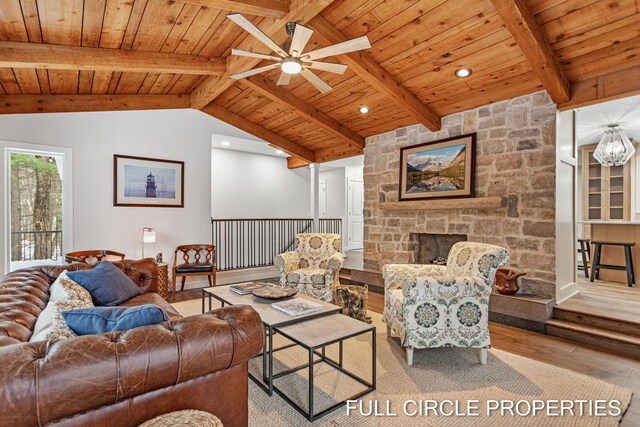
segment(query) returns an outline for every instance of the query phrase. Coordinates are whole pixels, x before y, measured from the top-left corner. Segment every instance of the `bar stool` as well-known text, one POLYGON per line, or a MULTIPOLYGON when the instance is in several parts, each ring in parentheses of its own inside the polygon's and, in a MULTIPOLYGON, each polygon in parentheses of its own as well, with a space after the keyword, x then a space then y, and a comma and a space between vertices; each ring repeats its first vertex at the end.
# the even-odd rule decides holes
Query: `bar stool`
POLYGON ((622 242, 591 241, 591 245, 593 245, 594 253, 593 261, 591 267, 591 276, 590 281, 593 282, 598 275, 601 268, 606 269, 626 271, 627 277, 628 287, 632 287, 635 282, 635 277, 632 257, 631 248, 636 243, 622 242), (607 246, 624 246, 625 266, 607 264, 603 264, 600 262, 601 256, 602 245, 607 246))
POLYGON ((586 278, 589 278, 589 262, 591 261, 590 244, 590 239, 578 239, 579 246, 578 253, 581 254, 582 261, 582 265, 578 266, 578 270, 584 270, 586 278))

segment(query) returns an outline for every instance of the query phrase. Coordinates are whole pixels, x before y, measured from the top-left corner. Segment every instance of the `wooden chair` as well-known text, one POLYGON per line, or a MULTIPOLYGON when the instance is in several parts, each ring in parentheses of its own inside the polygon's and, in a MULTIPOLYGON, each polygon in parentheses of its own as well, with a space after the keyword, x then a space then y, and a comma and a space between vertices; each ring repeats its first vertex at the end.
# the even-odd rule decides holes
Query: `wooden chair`
POLYGON ((176 276, 182 276, 181 287, 181 291, 183 291, 185 282, 187 276, 191 276, 206 275, 210 286, 215 286, 216 266, 216 259, 215 246, 207 244, 195 244, 191 245, 182 245, 177 247, 174 254, 174 258, 172 278, 172 292, 175 297, 176 285, 176 276), (178 252, 182 253, 182 259, 183 263, 178 265, 178 252), (189 255, 193 254, 193 258, 189 255), (204 253, 204 261, 202 258, 204 253))
POLYGON ((110 257, 111 259, 124 260, 125 254, 119 252, 108 250, 88 250, 84 251, 69 252, 65 256, 65 261, 68 263, 72 263, 74 262, 88 264, 96 264, 102 261, 105 257, 110 257))

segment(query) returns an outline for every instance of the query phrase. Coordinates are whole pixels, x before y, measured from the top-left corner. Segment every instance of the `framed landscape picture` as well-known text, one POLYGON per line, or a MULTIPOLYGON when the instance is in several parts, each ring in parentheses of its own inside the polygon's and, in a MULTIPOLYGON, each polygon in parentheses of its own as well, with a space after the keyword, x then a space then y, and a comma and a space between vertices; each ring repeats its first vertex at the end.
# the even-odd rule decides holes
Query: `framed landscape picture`
POLYGON ((407 147, 401 148, 399 201, 454 197, 458 198, 474 196, 474 179, 475 157, 476 134, 473 133, 407 147))
POLYGON ((114 206, 163 207, 184 207, 184 162, 122 155, 114 155, 114 206))

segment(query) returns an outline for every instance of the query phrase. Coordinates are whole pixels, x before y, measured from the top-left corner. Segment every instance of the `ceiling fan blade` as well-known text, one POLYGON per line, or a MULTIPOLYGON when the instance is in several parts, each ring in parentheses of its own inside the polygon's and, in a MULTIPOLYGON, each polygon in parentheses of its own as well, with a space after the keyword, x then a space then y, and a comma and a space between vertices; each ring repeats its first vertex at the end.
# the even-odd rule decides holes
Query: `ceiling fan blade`
POLYGON ((282 59, 283 58, 270 55, 263 54, 232 48, 232 50, 231 54, 233 55, 249 57, 254 58, 264 59, 276 61, 282 61, 282 59))
POLYGON ((360 37, 312 51, 305 54, 300 57, 304 60, 312 60, 321 59, 330 56, 338 55, 360 50, 371 48, 367 35, 360 37))
POLYGON ((283 51, 281 47, 259 29, 255 25, 238 13, 226 15, 227 19, 228 18, 252 35, 261 42, 268 47, 277 54, 282 57, 287 57, 287 53, 283 51))
POLYGON ((314 31, 310 29, 299 24, 296 24, 289 52, 293 57, 299 57, 302 53, 310 38, 314 31))
POLYGON ((333 63, 313 61, 312 62, 304 63, 303 65, 308 68, 335 73, 338 74, 343 74, 346 70, 348 68, 347 65, 333 63))
POLYGON ((276 84, 277 86, 281 86, 288 85, 291 79, 292 75, 287 73, 281 72, 280 76, 276 84))
POLYGON ((241 72, 236 73, 229 75, 229 77, 237 80, 267 71, 280 67, 281 65, 280 63, 271 64, 266 66, 256 68, 241 72))
POLYGON ((322 93, 326 93, 332 90, 332 87, 319 77, 312 72, 306 69, 301 69, 303 70, 299 73, 317 89, 322 93))

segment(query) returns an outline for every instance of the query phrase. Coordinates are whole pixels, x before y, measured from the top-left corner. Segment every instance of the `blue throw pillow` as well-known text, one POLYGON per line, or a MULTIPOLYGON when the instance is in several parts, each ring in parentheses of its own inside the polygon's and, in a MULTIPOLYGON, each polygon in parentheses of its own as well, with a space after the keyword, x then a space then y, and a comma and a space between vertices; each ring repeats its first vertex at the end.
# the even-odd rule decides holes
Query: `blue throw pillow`
POLYGON ((91 295, 96 306, 115 306, 136 296, 143 293, 143 292, 130 278, 114 265, 107 261, 102 261, 92 269, 69 272, 66 274, 69 278, 87 290, 91 295))
POLYGON ((98 307, 79 309, 61 312, 68 326, 78 335, 97 334, 114 331, 123 331, 142 326, 156 324, 168 320, 166 312, 161 308, 151 304, 129 307, 98 307))

